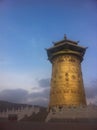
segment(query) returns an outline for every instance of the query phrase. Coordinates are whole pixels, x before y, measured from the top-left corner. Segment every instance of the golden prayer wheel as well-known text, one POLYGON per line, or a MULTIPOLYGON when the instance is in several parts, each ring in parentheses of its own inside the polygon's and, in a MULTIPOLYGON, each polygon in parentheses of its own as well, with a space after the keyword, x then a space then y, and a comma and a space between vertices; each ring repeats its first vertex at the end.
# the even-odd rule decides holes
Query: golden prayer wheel
POLYGON ((51 82, 50 95, 49 108, 63 106, 81 106, 86 105, 85 91, 84 90, 83 80, 81 68, 81 63, 83 59, 84 53, 85 55, 86 48, 82 47, 78 45, 78 42, 73 41, 69 40, 65 37, 62 41, 56 42, 53 47, 47 49, 48 58, 52 64, 52 73, 51 82))

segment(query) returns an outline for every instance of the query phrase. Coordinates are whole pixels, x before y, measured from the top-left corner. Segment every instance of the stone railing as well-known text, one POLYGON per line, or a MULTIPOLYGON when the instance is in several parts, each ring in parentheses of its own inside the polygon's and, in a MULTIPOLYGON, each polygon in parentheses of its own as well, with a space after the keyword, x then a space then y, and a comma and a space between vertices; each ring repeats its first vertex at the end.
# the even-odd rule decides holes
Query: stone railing
POLYGON ((0 118, 8 118, 8 116, 12 114, 16 114, 18 118, 18 120, 20 120, 26 116, 28 116, 28 117, 32 115, 33 113, 37 113, 36 114, 40 111, 39 107, 35 107, 33 106, 31 107, 23 107, 16 109, 13 108, 12 110, 6 109, 8 110, 0 112, 0 118))

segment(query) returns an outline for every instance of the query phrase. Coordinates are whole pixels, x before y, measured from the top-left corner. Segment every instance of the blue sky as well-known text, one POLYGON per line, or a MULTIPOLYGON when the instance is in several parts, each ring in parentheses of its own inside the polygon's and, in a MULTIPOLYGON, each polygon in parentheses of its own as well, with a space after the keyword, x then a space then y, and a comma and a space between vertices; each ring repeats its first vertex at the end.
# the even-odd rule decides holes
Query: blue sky
MULTIPOLYGON (((80 42, 79 44, 82 46, 88 47, 82 65, 82 67, 84 82, 87 93, 88 102, 93 102, 94 104, 97 100, 97 94, 93 95, 96 90, 97 93, 97 60, 96 56, 97 46, 97 0, 2 0, 0 3, 0 87, 1 89, 0 94, 1 94, 0 98, 6 100, 10 100, 12 99, 11 95, 10 97, 4 96, 4 92, 6 96, 16 92, 16 95, 12 101, 18 102, 17 98, 18 92, 16 91, 22 92, 26 91, 28 95, 26 98, 26 102, 32 103, 41 104, 40 102, 43 101, 46 103, 49 99, 44 94, 42 98, 42 95, 45 91, 49 94, 49 79, 51 75, 51 65, 47 59, 47 55, 45 49, 51 46, 53 41, 57 41, 63 39, 65 33, 69 39, 77 41, 79 40, 80 42), (90 97, 90 91, 93 93, 90 97), (36 96, 40 94, 40 97, 36 96), (31 97, 31 96, 33 96, 33 101, 31 97), (46 87, 41 87, 43 86, 48 86, 46 87), (41 101, 39 99, 41 96, 41 101)), ((24 102, 25 101, 20 98, 20 102, 24 102)))

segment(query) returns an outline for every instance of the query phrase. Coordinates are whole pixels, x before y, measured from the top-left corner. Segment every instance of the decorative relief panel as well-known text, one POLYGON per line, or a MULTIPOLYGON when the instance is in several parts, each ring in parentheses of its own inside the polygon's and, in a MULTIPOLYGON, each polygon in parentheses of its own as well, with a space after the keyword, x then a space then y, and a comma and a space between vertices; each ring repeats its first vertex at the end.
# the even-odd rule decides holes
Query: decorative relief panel
POLYGON ((52 88, 50 96, 50 105, 61 104, 71 104, 69 103, 74 104, 72 103, 77 104, 81 103, 79 102, 83 97, 81 96, 84 90, 85 89, 80 89, 83 88, 82 77, 81 72, 80 59, 77 57, 73 55, 74 56, 70 55, 61 55, 53 59, 52 77, 51 82, 51 88, 52 88), (72 99, 72 95, 74 96, 72 99))

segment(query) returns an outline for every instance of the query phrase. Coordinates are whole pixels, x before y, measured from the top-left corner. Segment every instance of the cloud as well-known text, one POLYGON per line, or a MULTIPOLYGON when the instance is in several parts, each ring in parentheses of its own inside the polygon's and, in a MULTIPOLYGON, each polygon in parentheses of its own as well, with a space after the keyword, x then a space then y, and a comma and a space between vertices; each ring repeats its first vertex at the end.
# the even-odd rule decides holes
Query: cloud
MULTIPOLYGON (((16 89, 17 88, 13 89, 5 89, 0 92, 0 100, 4 100, 17 103, 23 103, 35 105, 46 106, 48 106, 49 101, 50 85, 49 87, 50 79, 48 78, 44 79, 42 79, 38 81, 38 85, 37 87, 33 87, 31 92, 28 90, 22 88, 16 89)), ((87 97, 87 101, 88 105, 90 103, 97 104, 97 81, 93 82, 89 82, 91 83, 87 86, 89 87, 85 87, 86 97, 87 97)))
POLYGON ((0 91, 7 89, 18 89, 16 88, 26 89, 30 91, 31 91, 32 86, 36 86, 36 84, 34 78, 32 74, 29 73, 31 72, 23 72, 19 71, 21 72, 17 71, 18 72, 14 71, 11 71, 13 70, 9 71, 5 69, 6 70, 0 70, 0 91))
POLYGON ((36 92, 34 93, 32 92, 29 96, 29 97, 34 98, 41 97, 48 98, 49 92, 49 87, 48 89, 44 89, 44 90, 40 92, 36 92))
POLYGON ((0 93, 0 100, 3 100, 11 102, 19 103, 23 103, 36 105, 47 106, 49 101, 49 93, 50 89, 49 84, 49 78, 45 79, 43 79, 39 80, 38 84, 40 85, 36 87, 34 87, 33 86, 32 91, 27 90, 22 88, 16 89, 16 88, 14 89, 10 88, 2 90, 0 93))
MULTIPOLYGON (((42 79, 38 81, 38 85, 40 85, 38 87, 34 87, 35 90, 38 89, 39 91, 34 92, 36 91, 32 92, 30 95, 29 93, 29 103, 32 104, 38 105, 36 104, 43 106, 47 106, 49 101, 49 97, 50 87, 50 79, 48 78, 44 79, 42 79)), ((32 90, 33 91, 33 87, 32 90)))
POLYGON ((30 93, 26 90, 22 89, 7 89, 0 92, 0 100, 1 100, 17 103, 23 103, 36 105, 47 106, 48 105, 49 93, 49 89, 46 89, 40 92, 34 92, 30 93))
POLYGON ((87 85, 86 85, 85 89, 87 100, 88 105, 90 103, 97 104, 97 80, 91 82, 87 85))
POLYGON ((86 87, 86 92, 87 98, 95 98, 93 97, 97 96, 97 86, 94 86, 90 87, 86 87))
POLYGON ((28 95, 28 91, 21 89, 7 89, 0 92, 0 100, 11 101, 9 102, 21 103, 26 101, 24 100, 27 100, 28 95))
POLYGON ((43 88, 51 86, 50 85, 50 78, 45 78, 47 79, 42 79, 38 81, 39 86, 43 88))
POLYGON ((47 106, 49 101, 49 90, 51 89, 48 88, 46 89, 45 89, 41 92, 31 93, 29 96, 29 103, 32 104, 44 106, 47 106))

